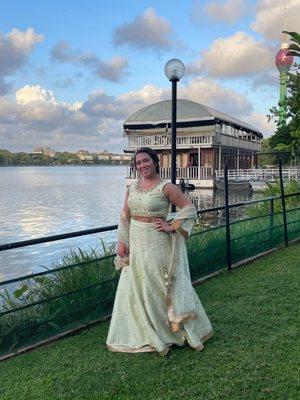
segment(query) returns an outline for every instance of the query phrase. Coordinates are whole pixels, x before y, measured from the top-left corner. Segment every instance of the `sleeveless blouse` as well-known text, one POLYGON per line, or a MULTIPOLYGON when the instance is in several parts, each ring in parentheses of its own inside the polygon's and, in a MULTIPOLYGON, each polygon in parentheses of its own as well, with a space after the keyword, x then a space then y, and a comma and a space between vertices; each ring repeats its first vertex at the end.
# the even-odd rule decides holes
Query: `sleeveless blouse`
POLYGON ((139 181, 135 181, 129 186, 129 190, 127 203, 131 213, 131 215, 144 216, 151 217, 166 218, 169 210, 169 206, 170 202, 163 192, 163 187, 169 182, 160 180, 157 184, 152 187, 148 189, 141 189, 138 187, 139 181))

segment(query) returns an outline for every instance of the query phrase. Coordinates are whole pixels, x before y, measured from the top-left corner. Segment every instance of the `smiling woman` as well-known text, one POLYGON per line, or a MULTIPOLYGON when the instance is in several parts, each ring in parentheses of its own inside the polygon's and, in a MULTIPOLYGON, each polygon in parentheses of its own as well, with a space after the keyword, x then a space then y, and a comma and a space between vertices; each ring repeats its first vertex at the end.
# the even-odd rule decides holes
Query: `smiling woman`
POLYGON ((156 351, 161 355, 166 355, 172 343, 181 346, 187 341, 195 350, 202 351, 204 342, 213 335, 211 324, 191 283, 185 240, 190 233, 197 215, 195 207, 176 185, 160 180, 159 174, 159 163, 157 153, 149 148, 141 148, 135 154, 134 163, 142 179, 130 185, 126 195, 125 201, 119 224, 116 266, 122 266, 107 342, 108 349, 112 351, 132 353, 156 351), (166 221, 170 202, 181 209, 170 224, 166 221))

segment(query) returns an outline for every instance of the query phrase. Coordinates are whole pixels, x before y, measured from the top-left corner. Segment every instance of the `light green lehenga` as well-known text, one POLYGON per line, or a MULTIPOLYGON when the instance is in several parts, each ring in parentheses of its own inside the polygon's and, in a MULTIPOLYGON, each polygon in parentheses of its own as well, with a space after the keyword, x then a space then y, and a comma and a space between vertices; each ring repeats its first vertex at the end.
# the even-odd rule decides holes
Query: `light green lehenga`
MULTIPOLYGON (((143 222, 132 219, 127 222, 121 219, 119 226, 119 236, 130 248, 129 260, 130 264, 122 268, 114 305, 107 341, 107 348, 112 351, 132 353, 156 351, 163 355, 167 354, 170 346, 174 344, 182 346, 186 340, 190 346, 199 351, 203 349, 203 343, 213 335, 211 324, 191 283, 185 240, 187 235, 191 229, 196 216, 195 207, 188 206, 179 211, 172 224, 178 230, 174 233, 169 233, 157 231, 153 223, 143 222), (180 330, 174 331, 171 324, 180 324, 180 330)), ((161 181, 151 190, 140 191, 137 183, 132 184, 129 190, 128 205, 132 215, 157 216, 165 218, 168 211, 169 203, 162 190, 166 182, 161 181)))

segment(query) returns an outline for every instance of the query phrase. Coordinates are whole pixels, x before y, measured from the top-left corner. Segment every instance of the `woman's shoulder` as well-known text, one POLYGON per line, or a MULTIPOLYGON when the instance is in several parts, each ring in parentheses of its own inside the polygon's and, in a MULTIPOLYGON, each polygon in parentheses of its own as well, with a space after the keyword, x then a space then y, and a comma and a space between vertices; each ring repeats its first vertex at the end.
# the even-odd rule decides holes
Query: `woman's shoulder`
POLYGON ((133 181, 127 185, 127 191, 129 194, 131 190, 132 191, 135 187, 136 188, 138 182, 139 181, 135 180, 133 181))
POLYGON ((162 181, 162 189, 165 194, 168 194, 172 192, 177 192, 179 188, 174 184, 168 181, 162 181))

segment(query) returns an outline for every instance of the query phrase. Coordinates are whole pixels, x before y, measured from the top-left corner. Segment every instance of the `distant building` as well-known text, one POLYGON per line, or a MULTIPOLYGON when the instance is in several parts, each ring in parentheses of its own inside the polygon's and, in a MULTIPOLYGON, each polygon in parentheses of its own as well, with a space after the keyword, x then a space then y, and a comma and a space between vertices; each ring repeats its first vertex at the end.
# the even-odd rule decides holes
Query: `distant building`
POLYGON ((122 161, 122 162, 126 161, 130 161, 132 157, 131 155, 127 155, 111 154, 100 154, 102 155, 98 155, 97 158, 100 161, 122 161))
POLYGON ((100 154, 102 155, 98 155, 97 158, 99 161, 107 161, 111 159, 111 156, 107 154, 100 154))
POLYGON ((34 149, 32 153, 35 154, 43 154, 43 148, 41 147, 38 147, 34 148, 34 149))
POLYGON ((82 161, 93 161, 93 157, 92 155, 84 154, 77 154, 78 158, 82 161))
POLYGON ((51 148, 46 147, 46 148, 41 147, 37 147, 33 150, 33 154, 39 154, 48 156, 53 157, 55 157, 55 150, 51 148))

